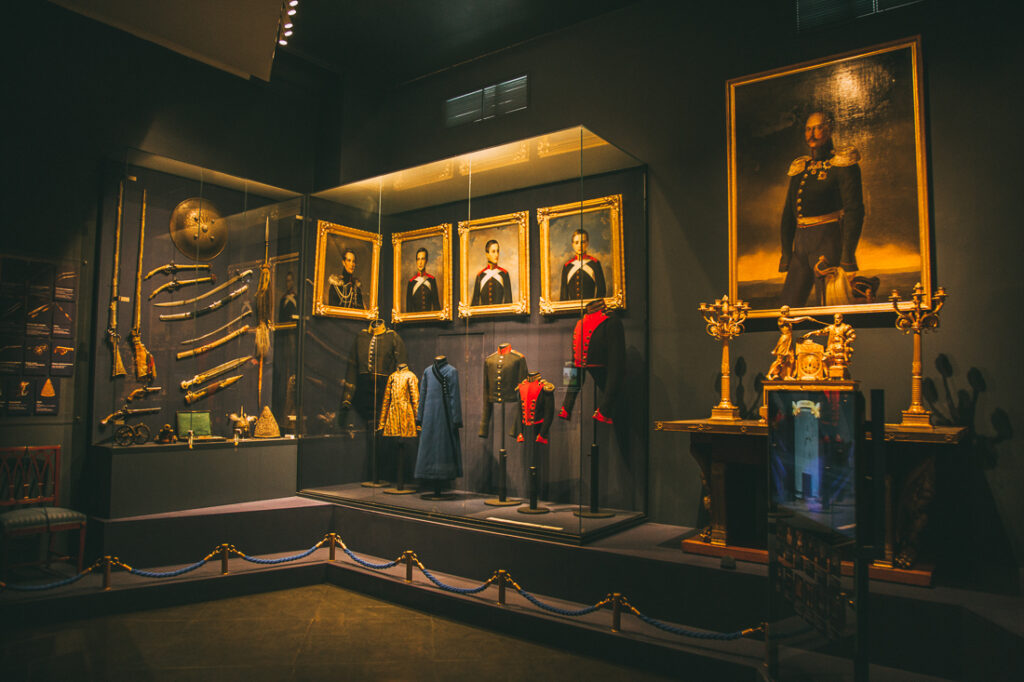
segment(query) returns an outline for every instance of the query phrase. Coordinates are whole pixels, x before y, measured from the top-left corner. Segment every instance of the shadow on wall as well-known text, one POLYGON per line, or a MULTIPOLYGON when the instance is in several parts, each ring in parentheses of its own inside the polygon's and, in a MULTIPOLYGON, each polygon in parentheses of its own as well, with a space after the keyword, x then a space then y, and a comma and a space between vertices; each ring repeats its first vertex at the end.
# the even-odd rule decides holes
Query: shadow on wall
POLYGON ((999 445, 1012 440, 1013 430, 1007 411, 1001 408, 993 409, 987 420, 992 430, 989 434, 979 432, 977 410, 980 397, 988 388, 981 370, 973 366, 965 372, 966 388, 956 374, 953 361, 945 353, 936 357, 935 368, 940 379, 924 378, 922 384, 922 396, 933 414, 933 422, 940 426, 961 426, 967 429, 964 445, 947 466, 946 485, 937 496, 940 501, 930 542, 946 549, 940 559, 936 580, 946 584, 1002 593, 1016 594, 1020 592, 1017 563, 997 504, 985 472, 996 468, 1000 457, 1010 453, 999 445))
MULTIPOLYGON (((752 386, 752 393, 748 396, 748 389, 745 379, 748 372, 747 362, 743 356, 739 356, 732 369, 731 382, 733 394, 730 399, 739 410, 741 419, 746 420, 760 420, 760 412, 763 396, 762 383, 765 378, 764 373, 758 372, 749 382, 752 386)), ((714 384, 714 394, 716 398, 721 395, 721 372, 717 371, 715 375, 714 384)))

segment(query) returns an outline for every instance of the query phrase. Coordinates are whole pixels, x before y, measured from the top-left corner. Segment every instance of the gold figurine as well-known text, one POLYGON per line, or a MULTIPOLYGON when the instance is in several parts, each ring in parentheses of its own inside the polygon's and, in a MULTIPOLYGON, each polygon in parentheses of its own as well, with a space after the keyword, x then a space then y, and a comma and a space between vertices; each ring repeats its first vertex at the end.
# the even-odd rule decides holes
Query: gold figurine
POLYGON ((706 332, 714 338, 722 341, 721 382, 721 399, 717 406, 713 407, 710 419, 724 421, 740 421, 739 408, 731 404, 729 340, 744 332, 744 324, 750 309, 749 304, 738 299, 731 304, 727 295, 711 304, 701 303, 699 309, 706 323, 706 332))
POLYGON ((769 369, 766 378, 770 380, 790 380, 796 378, 796 360, 792 332, 793 325, 800 322, 814 320, 811 316, 790 317, 790 308, 787 304, 780 308, 780 314, 777 322, 779 329, 780 337, 772 351, 775 359, 769 369))
POLYGON ((933 307, 923 306, 925 289, 919 281, 914 288, 912 296, 913 307, 906 311, 900 311, 899 306, 901 298, 897 290, 893 290, 889 297, 897 314, 895 326, 905 334, 913 334, 914 341, 912 367, 912 395, 909 409, 902 411, 901 428, 922 429, 933 429, 930 420, 931 413, 923 407, 921 400, 922 372, 922 347, 921 336, 923 332, 935 330, 940 326, 939 313, 943 306, 947 295, 942 286, 933 295, 933 307))
POLYGON ((849 379, 849 365, 853 352, 852 343, 856 338, 856 333, 852 326, 844 322, 842 313, 835 313, 833 324, 825 326, 821 329, 806 333, 803 337, 806 340, 813 336, 827 335, 827 341, 824 356, 828 379, 849 379))

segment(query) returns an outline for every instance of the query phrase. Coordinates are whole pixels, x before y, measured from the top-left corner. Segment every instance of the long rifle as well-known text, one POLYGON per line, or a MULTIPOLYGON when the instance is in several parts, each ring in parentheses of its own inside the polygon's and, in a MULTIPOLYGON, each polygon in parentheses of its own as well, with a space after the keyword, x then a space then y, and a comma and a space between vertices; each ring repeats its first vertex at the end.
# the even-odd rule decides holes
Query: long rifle
POLYGON ((119 347, 120 336, 118 332, 119 278, 119 267, 125 178, 120 180, 117 210, 114 257, 107 335, 112 355, 112 378, 126 375, 126 371, 120 354, 119 347))
POLYGON ((139 381, 150 383, 156 379, 155 361, 152 355, 144 346, 141 339, 141 294, 144 239, 145 235, 146 192, 143 188, 139 238, 138 259, 135 293, 133 326, 130 335, 134 350, 135 370, 136 376, 139 381))

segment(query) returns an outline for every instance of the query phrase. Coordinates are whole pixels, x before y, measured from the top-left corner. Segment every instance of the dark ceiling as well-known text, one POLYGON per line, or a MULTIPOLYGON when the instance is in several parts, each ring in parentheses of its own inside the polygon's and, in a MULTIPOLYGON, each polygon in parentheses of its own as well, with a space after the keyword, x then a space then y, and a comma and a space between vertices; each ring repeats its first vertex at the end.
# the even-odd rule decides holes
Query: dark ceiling
POLYGON ((386 87, 409 81, 417 78, 594 17, 633 3, 638 0, 362 0, 300 0, 294 34, 288 46, 279 49, 353 79, 386 87))

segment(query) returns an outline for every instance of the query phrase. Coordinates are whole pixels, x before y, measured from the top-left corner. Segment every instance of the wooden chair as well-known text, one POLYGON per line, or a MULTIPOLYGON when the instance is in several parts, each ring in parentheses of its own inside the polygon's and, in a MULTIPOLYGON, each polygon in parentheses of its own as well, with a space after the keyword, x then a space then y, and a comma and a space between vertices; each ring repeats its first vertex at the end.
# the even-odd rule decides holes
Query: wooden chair
POLYGON ((60 464, 60 446, 24 446, 19 447, 0 448, 0 530, 3 544, 0 553, 0 571, 5 568, 9 541, 14 537, 46 533, 48 537, 48 548, 45 562, 48 566, 53 555, 54 534, 61 531, 78 529, 79 543, 77 562, 78 572, 82 570, 85 545, 87 516, 74 510, 53 506, 59 498, 60 464))

